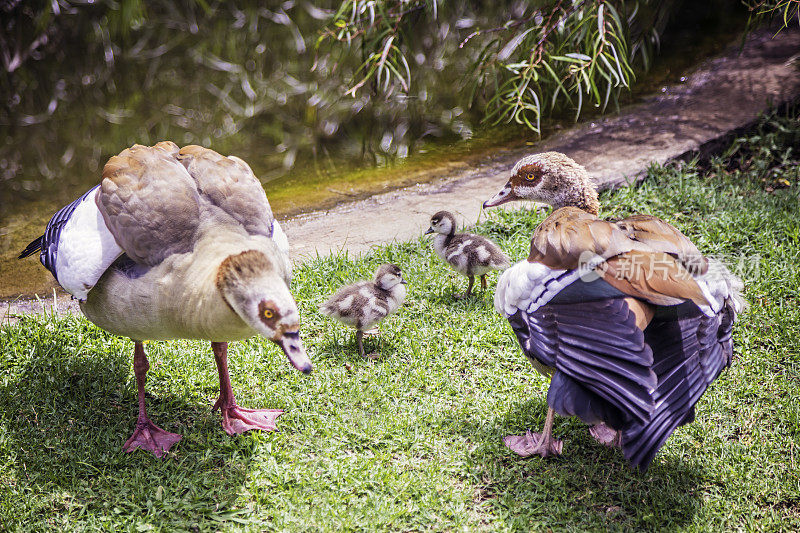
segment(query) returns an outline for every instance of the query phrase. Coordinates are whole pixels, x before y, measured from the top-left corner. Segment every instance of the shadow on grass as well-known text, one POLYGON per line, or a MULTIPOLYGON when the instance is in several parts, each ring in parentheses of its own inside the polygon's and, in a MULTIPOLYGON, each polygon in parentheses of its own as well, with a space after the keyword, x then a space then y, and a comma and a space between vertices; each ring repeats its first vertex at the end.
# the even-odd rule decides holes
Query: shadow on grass
POLYGON ((493 304, 494 286, 487 289, 474 288, 471 294, 465 298, 463 295, 467 287, 466 283, 462 286, 455 284, 447 286, 441 290, 427 296, 427 299, 430 305, 448 308, 452 310, 468 310, 474 307, 481 308, 486 308, 487 311, 493 311, 493 304))
POLYGON ((147 398, 148 413, 157 425, 184 436, 164 460, 141 450, 126 454, 121 447, 134 429, 137 413, 136 387, 130 368, 133 344, 110 336, 76 319, 72 329, 63 328, 62 321, 36 326, 35 339, 20 335, 12 339, 16 344, 0 351, 0 471, 9 484, 2 492, 8 497, 0 507, 0 527, 46 529, 67 525, 97 526, 114 515, 117 525, 127 520, 130 526, 153 525, 158 528, 192 528, 238 518, 232 506, 243 486, 259 437, 241 436, 230 438, 221 430, 218 414, 167 391, 167 384, 148 381, 150 391, 160 391, 147 398))
POLYGON ((318 361, 327 358, 340 363, 359 364, 372 362, 379 363, 391 359, 397 352, 399 348, 391 334, 386 332, 364 335, 363 342, 365 357, 359 355, 357 346, 355 330, 349 330, 343 334, 334 333, 330 339, 319 345, 315 351, 315 356, 318 361))
POLYGON ((495 516, 504 516, 508 525, 525 529, 560 526, 574 529, 643 528, 650 530, 681 526, 692 522, 701 505, 698 495, 708 476, 700 467, 675 458, 658 455, 648 471, 643 473, 629 467, 619 449, 607 448, 594 441, 588 433, 588 427, 576 419, 556 417, 554 435, 563 441, 563 456, 520 458, 504 446, 502 438, 510 434, 524 434, 525 430, 541 431, 547 408, 544 399, 536 399, 517 406, 505 414, 500 413, 489 425, 454 417, 451 422, 456 431, 474 444, 467 457, 468 471, 477 488, 475 497, 479 506, 489 506, 495 516))

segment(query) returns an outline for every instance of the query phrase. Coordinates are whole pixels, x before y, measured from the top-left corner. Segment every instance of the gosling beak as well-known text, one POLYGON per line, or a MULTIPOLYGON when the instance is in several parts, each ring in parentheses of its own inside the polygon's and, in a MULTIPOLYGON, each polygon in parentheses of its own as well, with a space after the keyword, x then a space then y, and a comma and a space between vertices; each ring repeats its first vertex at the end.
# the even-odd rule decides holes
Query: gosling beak
POLYGON ((424 235, 426 235, 434 232, 433 228, 429 227, 424 233, 424 235))
POLYGON ((491 198, 483 203, 483 208, 495 207, 505 203, 511 201, 518 199, 516 195, 513 191, 512 185, 510 180, 500 191, 491 198))
POLYGON ((278 340, 272 339, 286 354, 291 364, 298 370, 306 374, 310 373, 313 369, 313 365, 308 357, 304 348, 298 332, 285 332, 278 340))

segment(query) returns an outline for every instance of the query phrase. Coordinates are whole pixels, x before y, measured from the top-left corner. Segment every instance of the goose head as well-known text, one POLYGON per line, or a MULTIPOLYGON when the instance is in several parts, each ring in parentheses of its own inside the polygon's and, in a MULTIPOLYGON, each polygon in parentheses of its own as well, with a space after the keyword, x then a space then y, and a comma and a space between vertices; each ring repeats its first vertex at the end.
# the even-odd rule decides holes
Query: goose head
POLYGON ((585 169, 566 155, 556 152, 545 152, 526 156, 516 163, 511 172, 511 178, 501 190, 483 204, 484 208, 493 207, 515 200, 529 200, 548 204, 556 208, 571 206, 577 207, 597 216, 599 208, 596 188, 585 169))
POLYGON ((431 217, 430 227, 428 229, 425 233, 426 235, 432 233, 437 233, 445 235, 450 235, 455 232, 456 222, 454 215, 447 211, 439 211, 431 217))
POLYGON ((374 281, 379 288, 386 290, 390 290, 399 284, 407 284, 403 277, 401 269, 397 266, 393 264, 382 264, 376 271, 374 277, 374 281))
POLYGON ((229 256, 221 264, 217 273, 216 284, 224 300, 237 315, 255 331, 274 342, 283 350, 294 367, 304 373, 309 373, 314 368, 304 349, 299 333, 300 320, 296 303, 286 283, 281 275, 281 269, 276 267, 264 252, 249 250, 238 254, 229 256))

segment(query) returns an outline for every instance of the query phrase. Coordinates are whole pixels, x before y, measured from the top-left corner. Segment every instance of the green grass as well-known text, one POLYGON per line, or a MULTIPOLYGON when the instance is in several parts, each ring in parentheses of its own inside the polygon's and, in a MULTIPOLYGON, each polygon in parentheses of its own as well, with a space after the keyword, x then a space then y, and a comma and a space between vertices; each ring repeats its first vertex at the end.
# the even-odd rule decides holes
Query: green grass
MULTIPOLYGON (((619 451, 596 445, 578 420, 556 418, 555 433, 565 441, 562 458, 520 460, 504 448, 501 437, 543 424, 547 383, 524 358, 507 323, 493 311, 492 289, 466 301, 453 301, 452 293, 464 290, 465 280, 444 267, 424 239, 381 248, 358 261, 339 256, 310 261, 296 270, 293 286, 301 307, 304 340, 317 368, 309 377, 294 371, 275 346, 260 338, 231 344, 230 360, 233 385, 243 406, 285 408, 277 432, 227 437, 210 408, 219 388, 209 344, 185 341, 149 343, 148 407, 154 422, 185 437, 163 461, 141 451, 126 455, 120 448, 133 429, 137 408, 131 361, 133 342, 104 333, 81 317, 29 316, 0 328, 0 530, 359 530, 672 530, 800 530, 800 311, 797 303, 800 286, 799 120, 772 118, 723 161, 677 168, 653 168, 641 186, 602 194, 603 217, 649 212, 676 224, 705 252, 743 266, 749 309, 735 328, 735 364, 713 384, 698 405, 696 422, 675 431, 645 475, 627 468, 619 451), (406 306, 381 325, 381 337, 366 339, 366 349, 379 352, 375 360, 361 361, 350 330, 319 315, 315 307, 341 284, 369 276, 378 264, 389 261, 401 265, 410 284, 406 306)), ((495 238, 514 259, 526 256, 531 233, 543 216, 525 210, 493 213, 475 230, 495 238)))

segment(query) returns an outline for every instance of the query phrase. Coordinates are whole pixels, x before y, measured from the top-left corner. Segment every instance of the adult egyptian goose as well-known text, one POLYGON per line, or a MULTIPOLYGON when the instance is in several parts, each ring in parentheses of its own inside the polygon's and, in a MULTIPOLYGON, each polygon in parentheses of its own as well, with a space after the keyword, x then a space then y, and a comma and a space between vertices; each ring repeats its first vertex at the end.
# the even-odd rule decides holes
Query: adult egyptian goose
POLYGON ((102 183, 57 213, 48 224, 44 234, 23 250, 20 259, 41 250, 40 259, 64 289, 79 299, 82 312, 101 329, 134 339, 134 370, 138 389, 139 413, 135 431, 123 447, 127 453, 141 447, 160 457, 182 437, 157 427, 147 416, 145 406, 145 381, 149 364, 141 341, 183 338, 210 340, 219 373, 220 394, 214 408, 221 410, 223 430, 232 435, 253 429, 272 430, 281 410, 249 410, 237 406, 227 368, 227 342, 261 334, 280 346, 297 369, 307 374, 313 369, 299 337, 299 315, 288 285, 291 274, 287 240, 274 218, 262 187, 245 161, 194 145, 181 148, 169 141, 150 147, 136 145, 111 158, 103 168, 102 183))
POLYGON ((389 315, 397 311, 404 301, 406 296, 406 282, 399 267, 393 264, 383 264, 376 271, 372 281, 361 281, 341 288, 324 303, 320 307, 320 312, 356 329, 356 337, 359 354, 364 358, 363 337, 364 331, 369 329, 389 315))
POLYGON ((489 271, 505 269, 510 265, 510 261, 497 244, 485 237, 468 233, 455 234, 456 220, 453 214, 447 211, 439 211, 432 216, 430 226, 424 234, 436 233, 433 239, 434 249, 438 256, 457 272, 468 277, 469 281, 467 290, 464 294, 455 298, 467 298, 471 293, 475 276, 480 276, 482 289, 487 288, 486 275, 489 271))
POLYGON ((520 198, 551 204, 554 210, 533 234, 529 257, 507 270, 499 280, 495 296, 495 308, 509 320, 523 350, 539 370, 552 378, 547 396, 549 408, 543 433, 506 437, 505 444, 521 456, 561 454, 562 443, 552 438, 553 413, 575 417, 593 425, 592 436, 606 444, 620 446, 630 464, 644 470, 676 427, 693 421, 695 404, 713 380, 730 364, 732 356, 731 330, 737 314, 742 310, 741 283, 719 263, 704 257, 690 240, 674 227, 653 216, 637 215, 613 222, 598 219, 598 194, 585 169, 563 154, 550 152, 523 157, 513 168, 510 181, 483 206, 490 207, 520 198))

